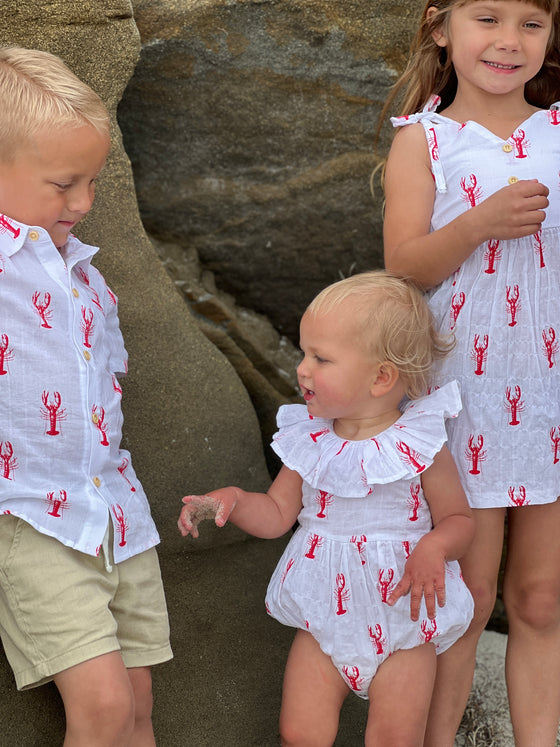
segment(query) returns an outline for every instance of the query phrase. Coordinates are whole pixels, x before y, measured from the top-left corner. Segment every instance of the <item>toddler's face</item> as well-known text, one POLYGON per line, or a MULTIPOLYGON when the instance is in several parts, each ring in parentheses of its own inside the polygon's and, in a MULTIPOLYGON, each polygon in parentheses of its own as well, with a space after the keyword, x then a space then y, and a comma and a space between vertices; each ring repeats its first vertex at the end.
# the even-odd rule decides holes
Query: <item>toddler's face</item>
POLYGON ((105 164, 109 147, 109 139, 101 134, 90 124, 72 128, 66 127, 57 131, 41 131, 27 144, 17 151, 12 161, 8 163, 0 162, 0 211, 8 217, 29 225, 40 227, 47 231, 58 249, 64 245, 72 228, 87 214, 93 203, 96 179, 105 164))
POLYGON ((364 350, 364 345, 357 332, 351 304, 343 303, 337 309, 323 314, 312 315, 307 312, 303 316, 300 327, 300 344, 304 357, 297 370, 299 384, 310 415, 330 419, 362 419, 367 412, 372 400, 370 393, 378 365, 364 350))

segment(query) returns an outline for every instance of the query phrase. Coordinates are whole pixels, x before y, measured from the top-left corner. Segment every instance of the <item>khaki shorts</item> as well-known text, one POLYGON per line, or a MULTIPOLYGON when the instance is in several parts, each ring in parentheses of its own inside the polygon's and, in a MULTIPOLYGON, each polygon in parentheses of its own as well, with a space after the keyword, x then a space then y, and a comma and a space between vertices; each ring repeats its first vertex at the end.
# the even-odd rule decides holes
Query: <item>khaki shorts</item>
POLYGON ((153 665, 171 659, 167 610, 157 554, 154 547, 107 570, 103 552, 95 558, 68 547, 53 538, 40 533, 24 521, 12 515, 0 515, 0 633, 6 654, 14 673, 18 690, 39 686, 52 679, 55 674, 100 655, 120 650, 126 668, 153 665))

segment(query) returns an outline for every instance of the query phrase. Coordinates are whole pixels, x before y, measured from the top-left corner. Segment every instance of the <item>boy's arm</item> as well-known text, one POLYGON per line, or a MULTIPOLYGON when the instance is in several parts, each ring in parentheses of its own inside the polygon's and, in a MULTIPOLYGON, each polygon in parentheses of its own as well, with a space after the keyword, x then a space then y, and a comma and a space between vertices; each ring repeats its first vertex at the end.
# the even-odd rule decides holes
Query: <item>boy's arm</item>
POLYGON ((203 519, 215 518, 216 525, 223 526, 228 519, 237 526, 248 533, 261 538, 272 538, 281 536, 293 526, 302 507, 302 477, 297 473, 284 466, 266 493, 247 492, 237 487, 222 488, 201 496, 186 496, 182 499, 184 504, 177 524, 184 537, 190 534, 194 537, 198 537, 198 525, 203 519))
POLYGON ((458 475, 455 463, 448 449, 444 446, 436 456, 432 465, 422 473, 422 488, 432 514, 433 528, 430 532, 420 539, 406 563, 404 575, 389 598, 389 604, 393 604, 402 596, 410 592, 411 600, 411 620, 418 620, 421 600, 424 597, 429 618, 436 617, 436 599, 439 606, 445 605, 445 562, 459 559, 467 550, 474 536, 474 520, 458 475))
POLYGON ((425 288, 433 287, 449 277, 472 253, 480 244, 490 239, 507 239, 528 236, 538 231, 545 216, 544 210, 548 205, 548 189, 536 180, 525 180, 506 186, 474 207, 467 209, 455 219, 439 229, 429 233, 434 204, 435 188, 424 130, 422 124, 412 124, 403 127, 396 135, 387 160, 384 185, 385 189, 384 244, 386 269, 396 274, 412 278, 425 288))

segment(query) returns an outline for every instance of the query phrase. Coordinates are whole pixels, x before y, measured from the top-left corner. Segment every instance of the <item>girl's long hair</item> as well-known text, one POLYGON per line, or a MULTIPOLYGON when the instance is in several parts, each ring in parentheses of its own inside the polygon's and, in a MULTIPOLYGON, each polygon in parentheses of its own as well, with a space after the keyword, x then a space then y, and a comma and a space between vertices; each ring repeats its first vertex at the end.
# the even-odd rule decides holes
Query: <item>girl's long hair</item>
MULTIPOLYGON (((377 132, 376 141, 385 118, 397 99, 403 99, 398 114, 409 115, 421 110, 433 93, 441 97, 440 109, 444 109, 453 102, 457 89, 457 79, 450 57, 450 47, 439 47, 434 40, 432 34, 439 29, 446 29, 449 23, 451 11, 455 8, 478 0, 427 0, 421 18, 418 30, 413 40, 407 67, 394 85, 381 113, 377 132), (428 17, 428 10, 431 6, 437 8, 437 12, 428 17)), ((528 103, 540 108, 549 108, 551 104, 560 99, 560 23, 559 0, 530 0, 532 4, 552 15, 552 30, 544 62, 538 74, 525 85, 525 95, 528 103)))

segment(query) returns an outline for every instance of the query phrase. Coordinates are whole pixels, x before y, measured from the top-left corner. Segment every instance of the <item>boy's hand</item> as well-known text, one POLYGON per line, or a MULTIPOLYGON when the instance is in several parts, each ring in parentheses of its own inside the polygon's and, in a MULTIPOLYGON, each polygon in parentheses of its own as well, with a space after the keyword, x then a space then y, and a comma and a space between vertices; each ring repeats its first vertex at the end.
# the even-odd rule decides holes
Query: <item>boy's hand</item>
POLYGON ((424 597, 429 620, 436 617, 436 600, 439 607, 443 607, 445 603, 445 557, 431 541, 430 535, 426 535, 419 542, 411 554, 405 566, 405 573, 387 600, 388 604, 392 606, 403 596, 410 592, 410 599, 411 619, 416 622, 419 618, 421 601, 424 597))
POLYGON ((191 534, 194 539, 199 537, 198 526, 201 521, 214 518, 217 526, 223 527, 236 504, 236 490, 226 488, 204 495, 193 495, 185 496, 182 500, 184 504, 178 522, 178 526, 183 536, 191 534))

